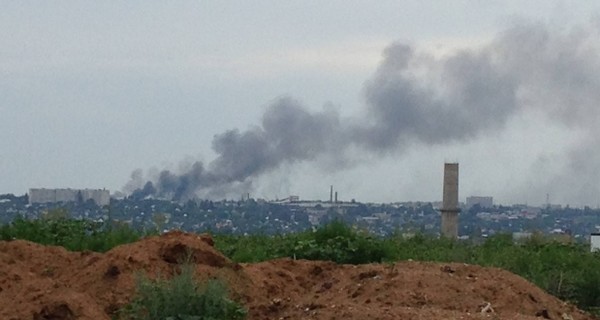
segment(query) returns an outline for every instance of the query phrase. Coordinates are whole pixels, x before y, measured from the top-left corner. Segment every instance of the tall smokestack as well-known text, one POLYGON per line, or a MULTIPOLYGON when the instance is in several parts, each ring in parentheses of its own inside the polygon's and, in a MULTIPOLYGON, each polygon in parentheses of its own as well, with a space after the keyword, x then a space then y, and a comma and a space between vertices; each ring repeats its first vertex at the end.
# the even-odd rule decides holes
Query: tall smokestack
POLYGON ((443 202, 441 210, 440 208, 441 216, 441 235, 447 238, 456 239, 458 236, 458 214, 460 210, 458 200, 458 184, 459 172, 458 163, 445 163, 444 172, 443 195, 443 202))
POLYGON ((329 202, 332 203, 333 203, 333 185, 331 185, 330 188, 330 198, 329 202))
POLYGON ((335 195, 335 203, 338 203, 338 193, 336 190, 335 195))

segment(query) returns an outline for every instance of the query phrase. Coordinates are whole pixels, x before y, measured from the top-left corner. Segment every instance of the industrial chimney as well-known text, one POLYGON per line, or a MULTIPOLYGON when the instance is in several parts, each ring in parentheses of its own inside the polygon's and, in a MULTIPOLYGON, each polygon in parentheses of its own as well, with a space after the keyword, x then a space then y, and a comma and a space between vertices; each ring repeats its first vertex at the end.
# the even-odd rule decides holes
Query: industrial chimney
POLYGON ((332 203, 333 203, 333 191, 334 193, 333 189, 333 185, 331 185, 330 188, 330 197, 329 202, 332 203))
POLYGON ((441 216, 441 235, 447 238, 456 239, 458 236, 458 214, 460 210, 458 200, 458 184, 459 172, 458 163, 445 163, 444 172, 443 195, 443 202, 441 210, 440 208, 441 216))

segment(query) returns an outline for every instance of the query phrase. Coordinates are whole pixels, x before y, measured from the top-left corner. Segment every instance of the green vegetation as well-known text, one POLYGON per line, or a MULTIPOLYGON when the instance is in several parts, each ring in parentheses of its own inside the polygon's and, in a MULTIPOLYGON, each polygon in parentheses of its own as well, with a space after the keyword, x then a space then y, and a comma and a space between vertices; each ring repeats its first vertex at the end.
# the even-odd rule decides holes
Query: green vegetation
MULTIPOLYGON (((519 244, 514 243, 510 235, 498 235, 490 238, 480 245, 467 241, 454 241, 419 235, 405 239, 399 234, 385 238, 374 237, 366 232, 349 226, 337 220, 316 230, 292 234, 271 236, 261 235, 240 236, 224 235, 214 235, 216 247, 235 262, 255 262, 284 257, 317 260, 329 260, 339 263, 359 264, 373 262, 391 262, 411 259, 420 261, 461 262, 506 269, 525 278, 559 298, 572 302, 585 309, 591 310, 600 307, 600 254, 589 252, 589 247, 582 244, 557 242, 538 236, 519 244)), ((0 228, 0 240, 24 239, 44 244, 59 245, 71 250, 88 250, 104 252, 119 244, 135 241, 148 234, 122 225, 93 223, 88 221, 70 220, 58 213, 56 217, 39 220, 18 219, 0 228)))
POLYGON ((258 262, 276 258, 287 257, 299 259, 318 260, 328 260, 341 263, 357 264, 388 261, 394 260, 395 242, 391 239, 382 239, 374 237, 363 231, 356 230, 339 221, 334 221, 314 231, 308 231, 294 234, 271 236, 259 235, 245 236, 215 235, 215 242, 218 249, 231 259, 237 262, 258 262))
POLYGON ((182 264, 180 273, 169 279, 158 278, 154 280, 142 275, 138 276, 136 294, 131 302, 121 310, 117 318, 131 320, 234 320, 243 319, 247 316, 245 309, 235 302, 229 299, 227 290, 224 284, 218 280, 210 280, 202 285, 194 279, 194 266, 189 264, 182 264))
POLYGON ((0 226, 0 240, 22 239, 46 245, 51 245, 62 246, 68 250, 75 251, 82 251, 87 250, 99 252, 105 252, 116 246, 121 244, 134 242, 151 233, 146 233, 135 230, 123 224, 113 223, 100 223, 84 220, 73 220, 61 215, 57 216, 53 215, 43 219, 35 220, 29 220, 21 218, 17 218, 9 224, 0 226))

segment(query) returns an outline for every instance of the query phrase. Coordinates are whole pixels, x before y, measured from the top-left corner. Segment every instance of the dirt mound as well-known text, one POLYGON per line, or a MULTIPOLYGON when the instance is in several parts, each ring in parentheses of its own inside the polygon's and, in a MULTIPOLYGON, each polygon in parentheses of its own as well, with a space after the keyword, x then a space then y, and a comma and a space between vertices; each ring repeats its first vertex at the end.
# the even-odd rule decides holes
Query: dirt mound
POLYGON ((0 319, 110 319, 116 310, 128 302, 135 290, 135 276, 141 272, 151 277, 158 276, 168 277, 178 270, 178 263, 185 261, 194 262, 199 279, 218 277, 229 283, 235 298, 243 302, 249 309, 248 319, 486 319, 593 319, 577 309, 549 295, 521 278, 503 270, 460 264, 443 264, 416 262, 403 262, 395 264, 339 265, 333 263, 282 259, 255 264, 239 265, 232 262, 214 249, 210 236, 171 232, 161 236, 151 237, 132 244, 120 246, 104 254, 88 252, 69 252, 62 248, 43 246, 24 241, 0 242, 0 319))
POLYGON ((588 315, 546 293, 522 278, 501 269, 462 264, 444 264, 420 262, 402 262, 394 264, 348 265, 338 265, 326 262, 297 261, 284 259, 245 266, 245 270, 255 282, 258 299, 249 304, 253 319, 478 319, 494 316, 499 319, 592 319, 588 315))
POLYGON ((43 246, 24 241, 0 242, 0 319, 108 319, 120 307, 128 302, 135 290, 135 279, 138 274, 143 273, 151 277, 169 277, 178 270, 178 263, 186 261, 194 261, 199 278, 220 277, 230 282, 236 292, 245 292, 243 284, 250 281, 243 278, 244 273, 239 271, 242 267, 233 263, 212 247, 213 243, 209 236, 201 236, 179 232, 171 232, 159 237, 151 237, 135 243, 117 247, 104 254, 89 252, 69 252, 60 247, 43 246))

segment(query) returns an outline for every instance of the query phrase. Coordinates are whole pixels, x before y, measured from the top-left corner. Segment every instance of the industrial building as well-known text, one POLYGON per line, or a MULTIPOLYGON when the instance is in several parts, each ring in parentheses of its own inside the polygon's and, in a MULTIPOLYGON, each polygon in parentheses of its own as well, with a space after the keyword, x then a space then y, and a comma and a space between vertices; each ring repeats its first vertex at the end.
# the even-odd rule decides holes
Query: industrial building
POLYGON ((34 188, 30 188, 28 195, 30 204, 41 203, 75 202, 93 200, 97 205, 102 206, 110 204, 110 195, 109 190, 103 189, 56 189, 34 188))

